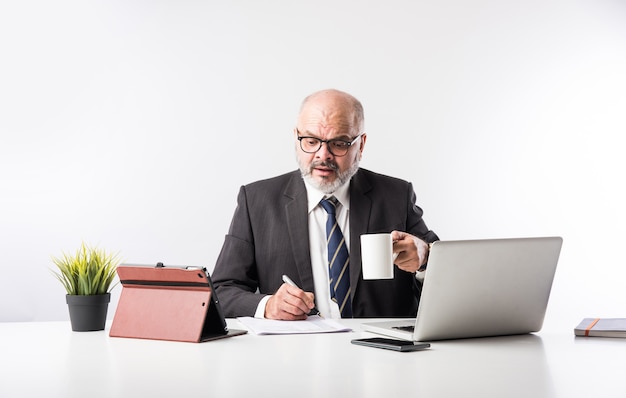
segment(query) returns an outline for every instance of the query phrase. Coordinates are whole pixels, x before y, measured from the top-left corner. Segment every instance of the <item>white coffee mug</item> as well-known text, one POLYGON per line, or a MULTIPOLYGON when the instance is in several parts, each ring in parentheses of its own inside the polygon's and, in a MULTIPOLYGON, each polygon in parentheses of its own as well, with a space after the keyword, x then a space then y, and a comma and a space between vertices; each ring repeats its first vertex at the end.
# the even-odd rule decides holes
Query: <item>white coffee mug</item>
POLYGON ((394 261, 398 254, 393 254, 393 241, 390 233, 380 233, 378 234, 365 234, 361 235, 361 247, 362 267, 363 279, 367 280, 380 279, 393 279, 394 273, 394 261))

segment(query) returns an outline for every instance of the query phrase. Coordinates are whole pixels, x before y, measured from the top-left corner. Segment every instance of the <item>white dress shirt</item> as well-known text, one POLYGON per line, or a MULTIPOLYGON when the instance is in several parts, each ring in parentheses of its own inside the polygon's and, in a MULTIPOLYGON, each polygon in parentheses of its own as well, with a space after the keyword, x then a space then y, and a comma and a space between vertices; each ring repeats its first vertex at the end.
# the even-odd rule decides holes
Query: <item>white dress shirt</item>
POLYGON ((317 308, 325 318, 342 318, 338 304, 331 300, 329 281, 328 256, 326 230, 327 212, 318 204, 322 199, 334 196, 339 202, 336 208, 336 218, 345 240, 348 251, 350 246, 349 223, 349 208, 350 204, 349 189, 349 184, 345 184, 331 195, 326 195, 306 183, 308 202, 309 238, 312 270, 314 282, 314 294, 317 308))

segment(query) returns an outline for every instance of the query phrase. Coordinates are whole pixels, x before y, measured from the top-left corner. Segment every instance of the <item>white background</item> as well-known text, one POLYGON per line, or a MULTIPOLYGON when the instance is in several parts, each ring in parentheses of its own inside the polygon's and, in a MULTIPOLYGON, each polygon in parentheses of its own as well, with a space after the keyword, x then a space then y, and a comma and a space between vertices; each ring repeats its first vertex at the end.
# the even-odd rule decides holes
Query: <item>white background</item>
MULTIPOLYGON (((239 185, 296 169, 292 132, 301 98, 316 90, 333 87, 352 93, 364 103, 368 137, 362 167, 413 181, 427 224, 444 239, 561 235, 564 245, 544 327, 571 329, 583 317, 626 316, 624 241, 626 237, 623 138, 626 127, 626 2, 597 0, 503 2, 498 0, 387 1, 156 1, 26 0, 2 2, 0 11, 0 321, 68 320, 63 287, 51 274, 51 256, 75 251, 82 241, 120 254, 126 262, 207 266, 212 270, 230 222, 239 185)), ((121 287, 113 289, 112 316, 121 287)))

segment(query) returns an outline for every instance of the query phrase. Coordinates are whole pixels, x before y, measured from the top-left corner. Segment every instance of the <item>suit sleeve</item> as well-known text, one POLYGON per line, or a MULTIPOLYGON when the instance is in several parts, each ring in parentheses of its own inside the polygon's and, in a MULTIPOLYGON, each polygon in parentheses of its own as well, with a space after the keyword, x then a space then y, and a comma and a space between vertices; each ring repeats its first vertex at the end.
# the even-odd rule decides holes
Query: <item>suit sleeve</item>
POLYGON ((238 194, 237 205, 229 230, 218 258, 212 276, 213 282, 223 310, 226 317, 247 316, 254 316, 257 307, 264 295, 256 294, 258 286, 258 279, 254 247, 254 243, 245 187, 242 186, 238 194))
MULTIPOLYGON (((409 183, 408 196, 408 202, 409 208, 407 212, 407 232, 419 238, 428 243, 431 243, 440 239, 436 234, 436 233, 429 229, 423 219, 423 211, 416 203, 416 195, 411 183, 409 183)), ((415 280, 414 293, 419 300, 421 294, 424 277, 424 272, 418 272, 415 276, 415 280)), ((426 268, 426 264, 424 264, 422 271, 426 268)))
POLYGON ((409 207, 407 210, 407 232, 419 238, 428 243, 431 243, 440 239, 438 237, 432 230, 429 230, 423 218, 423 211, 416 203, 417 198, 411 183, 408 184, 408 198, 407 203, 409 207))

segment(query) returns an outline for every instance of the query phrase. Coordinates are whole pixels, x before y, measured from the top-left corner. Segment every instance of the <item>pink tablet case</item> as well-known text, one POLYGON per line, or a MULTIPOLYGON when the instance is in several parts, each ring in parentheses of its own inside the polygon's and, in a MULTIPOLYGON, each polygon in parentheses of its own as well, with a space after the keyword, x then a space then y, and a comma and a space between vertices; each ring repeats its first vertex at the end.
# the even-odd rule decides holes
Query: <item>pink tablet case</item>
POLYGON ((116 269, 123 288, 110 331, 110 336, 192 342, 198 342, 245 333, 245 331, 229 331, 219 308, 219 303, 213 293, 210 277, 204 269, 177 267, 165 267, 160 264, 155 267, 139 265, 121 265, 116 269))

